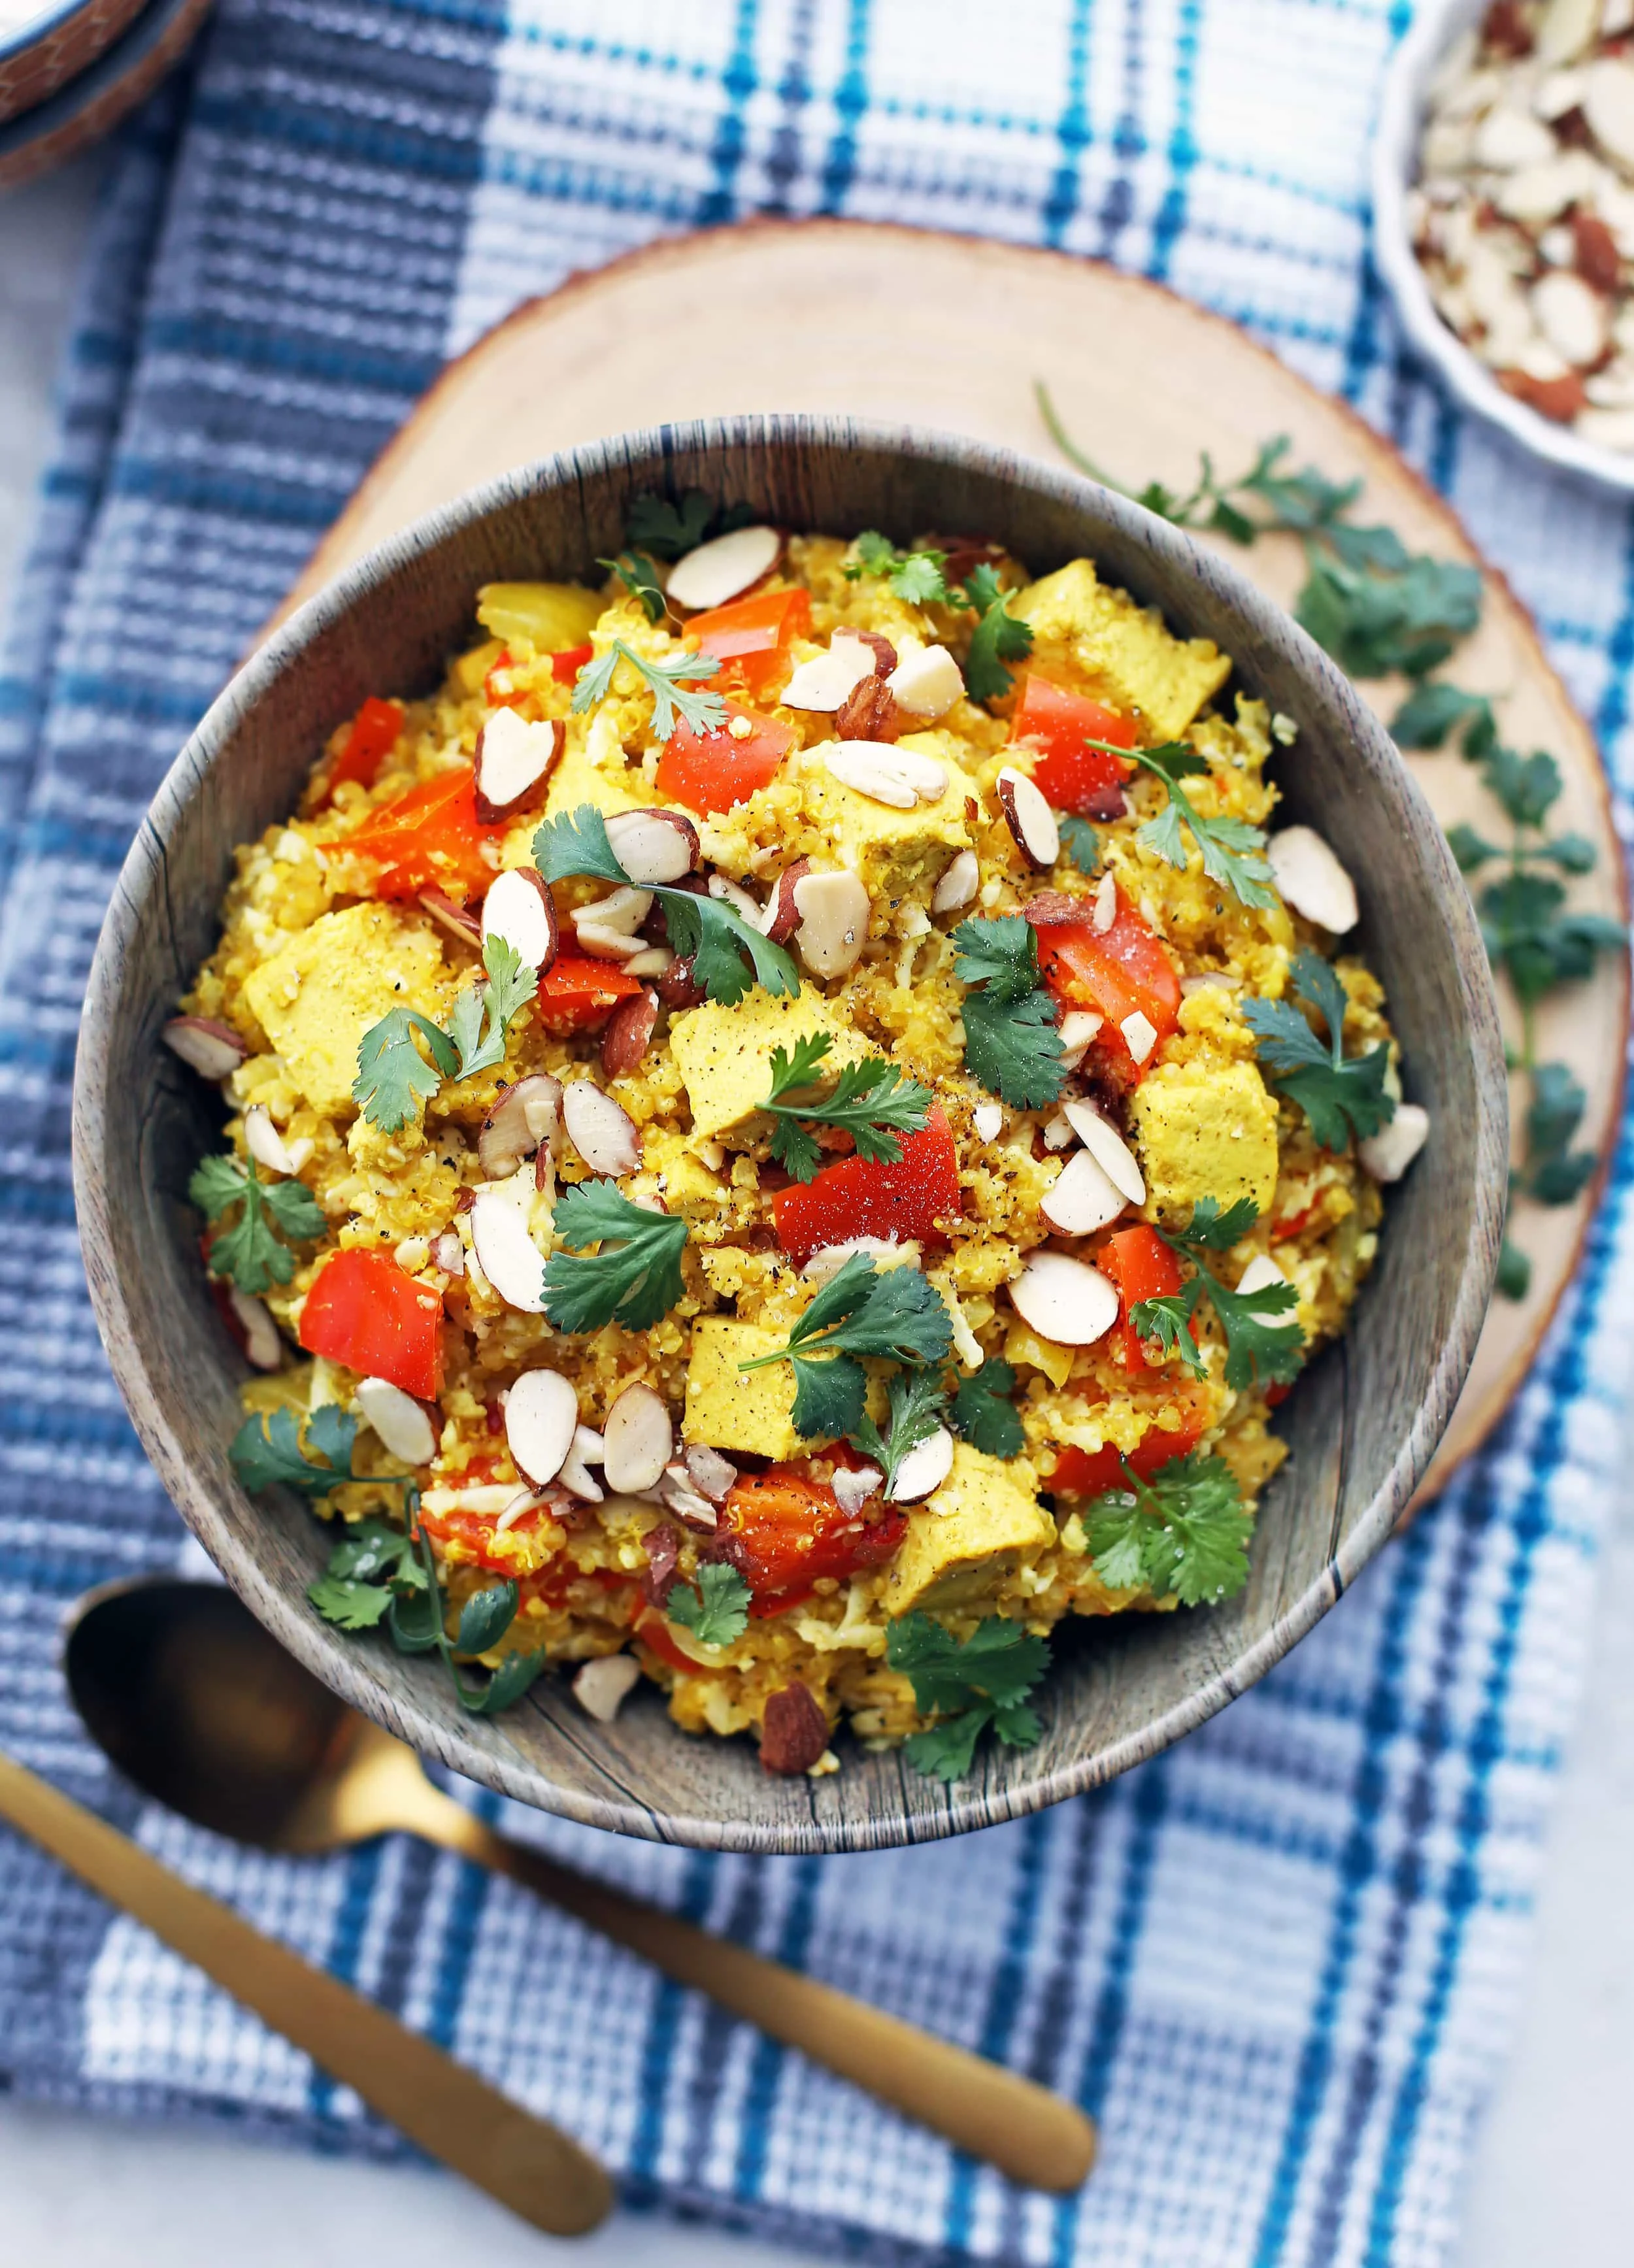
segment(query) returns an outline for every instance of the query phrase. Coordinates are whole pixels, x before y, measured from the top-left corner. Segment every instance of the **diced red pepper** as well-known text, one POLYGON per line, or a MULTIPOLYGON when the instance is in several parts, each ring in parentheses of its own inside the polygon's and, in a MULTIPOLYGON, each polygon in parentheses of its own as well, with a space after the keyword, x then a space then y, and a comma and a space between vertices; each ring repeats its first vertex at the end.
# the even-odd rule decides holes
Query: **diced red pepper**
POLYGON ((846 1512, 831 1490, 796 1467, 775 1466, 762 1473, 740 1478, 728 1495, 723 1512, 724 1525, 737 1539, 742 1569, 753 1594, 751 1615, 763 1618, 787 1611, 811 1595, 814 1582, 825 1577, 843 1580, 863 1567, 878 1565, 895 1553, 907 1530, 907 1514, 894 1508, 873 1521, 846 1512))
POLYGON ((389 755, 401 732, 404 712, 401 703, 369 696, 359 707, 329 779, 329 793, 344 783, 357 783, 367 789, 372 787, 386 756, 389 755))
POLYGON ((443 1363, 442 1295, 406 1274, 388 1255, 355 1248, 332 1255, 322 1266, 305 1300, 299 1326, 299 1342, 304 1348, 367 1376, 380 1378, 420 1400, 435 1401, 441 1388, 443 1363))
MULTIPOLYGON (((1092 1497, 1127 1485, 1122 1453, 1110 1445, 1093 1453, 1070 1445, 1059 1453, 1054 1470, 1044 1484, 1055 1495, 1092 1497)), ((1201 1437, 1201 1423, 1193 1417, 1176 1432, 1152 1427, 1128 1455, 1128 1463, 1141 1478, 1147 1478, 1172 1461, 1187 1454, 1201 1437)))
POLYGON ((1274 1222, 1271 1231, 1272 1241, 1285 1241, 1298 1235, 1309 1223, 1317 1211, 1317 1200, 1314 1200, 1293 1213, 1274 1222))
POLYGON ((615 964, 585 956, 560 954, 541 981, 536 997, 539 1018, 545 1030, 558 1038, 593 1028, 604 1022, 622 1000, 641 991, 641 983, 615 964))
POLYGON ((726 725, 703 734, 681 721, 660 751, 654 784, 659 796, 702 814, 725 810, 745 800, 769 783, 798 737, 796 729, 728 701, 726 725), (737 720, 747 720, 748 733, 734 737, 730 726, 737 720))
POLYGON ((1123 815, 1122 785, 1134 766, 1087 743, 1102 740, 1123 747, 1136 745, 1136 720, 1093 699, 1071 692, 1033 672, 1028 674, 1012 718, 1011 742, 1035 751, 1033 779, 1054 809, 1105 821, 1123 815))
POLYGON ((1114 923, 1106 932, 1096 931, 1092 920, 1041 925, 1037 932, 1040 962, 1046 983, 1065 1008, 1081 1007, 1099 1012, 1105 1020, 1093 1046, 1116 1069, 1124 1085, 1136 1084, 1155 1060, 1159 1047, 1177 1027, 1181 997, 1180 980, 1163 945, 1119 887, 1114 923), (1145 1015, 1157 1035, 1147 1056, 1137 1064, 1120 1027, 1136 1012, 1145 1015))
POLYGON ((1115 1285, 1120 1294, 1121 1319, 1117 1328, 1125 1365, 1133 1369, 1150 1368, 1138 1336, 1129 1319, 1131 1310, 1143 1300, 1179 1292, 1183 1285, 1183 1274, 1174 1253, 1152 1226, 1138 1223, 1109 1237, 1095 1254, 1095 1267, 1115 1285))
POLYGON ((753 692, 763 691, 786 666, 788 648, 794 637, 809 635, 811 625, 810 596, 803 586, 758 592, 691 618, 687 625, 688 638, 696 637, 700 651, 720 660, 722 680, 735 680, 753 692))
POLYGON ((809 1183, 793 1183, 772 1195, 771 1204, 778 1240, 795 1263, 802 1266, 816 1249, 866 1235, 941 1247, 948 1239, 938 1221, 959 1217, 962 1211, 953 1138, 944 1111, 933 1104, 923 1130, 900 1136, 902 1157, 891 1165, 848 1157, 822 1168, 809 1183))
POLYGON ((638 1616, 635 1627, 635 1634, 641 1644, 669 1667, 683 1674, 695 1674, 700 1669, 700 1663, 685 1653, 669 1635, 666 1619, 659 1610, 647 1609, 638 1616))
POLYGON ((483 696, 490 707, 513 707, 520 705, 526 696, 523 689, 518 687, 509 674, 514 666, 514 659, 508 648, 503 648, 489 666, 483 681, 483 696))
POLYGON ((503 839, 504 827, 484 828, 476 817, 474 768, 464 764, 419 784, 372 814, 362 828, 334 846, 377 865, 370 895, 379 898, 404 898, 438 888, 460 903, 484 894, 495 873, 482 856, 483 844, 503 839))
POLYGON ((563 682, 573 681, 585 665, 593 659, 593 644, 586 643, 582 645, 554 652, 549 658, 553 680, 563 682))

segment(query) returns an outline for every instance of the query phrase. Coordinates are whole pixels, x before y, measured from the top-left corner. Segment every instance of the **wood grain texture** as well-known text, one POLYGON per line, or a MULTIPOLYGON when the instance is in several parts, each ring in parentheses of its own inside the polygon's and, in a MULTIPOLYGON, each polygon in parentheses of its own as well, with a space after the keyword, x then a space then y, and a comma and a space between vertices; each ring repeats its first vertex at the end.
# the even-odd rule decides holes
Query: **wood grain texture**
POLYGON ((386 544, 272 637, 213 708, 162 787, 122 873, 91 976, 75 1095, 76 1182, 85 1257, 102 1335, 143 1440, 183 1515, 273 1634, 335 1690, 427 1755, 519 1799, 609 1829, 710 1846, 785 1851, 872 1847, 936 1837, 1019 1815, 1111 1778, 1196 1725, 1258 1677, 1309 1629, 1383 1543, 1421 1476, 1457 1400, 1491 1289, 1507 1174, 1505 1082, 1496 1003, 1468 899, 1431 812, 1376 719, 1314 645, 1226 562, 1107 491, 976 443, 834 417, 786 416, 674 425, 589 446, 499 481, 386 544), (1316 1362, 1283 1412, 1294 1455, 1264 1498, 1248 1587, 1222 1609, 1075 1625, 1058 1643, 1036 1749, 985 1754, 975 1777, 951 1790, 847 1745, 843 1772, 816 1782, 766 1776, 748 1742, 688 1740, 671 1727, 655 1692, 638 1694, 612 1727, 590 1721, 554 1677, 497 1723, 467 1719, 434 1668, 321 1624, 302 1595, 324 1552, 319 1525, 294 1501, 251 1500, 228 1468, 239 1371, 199 1270, 185 1180, 217 1133, 214 1101, 158 1042, 158 1027, 211 942, 233 848, 290 809, 322 738, 372 690, 428 688, 469 628, 473 590, 485 579, 583 573, 614 548, 634 493, 697 485, 786 526, 847 533, 874 525, 902 541, 928 525, 985 530, 1041 572, 1084 552, 1187 635, 1210 636, 1236 658, 1243 684, 1299 721, 1299 757, 1279 766, 1291 816, 1313 821, 1350 846, 1364 904, 1358 942, 1387 986, 1411 1094, 1429 1108, 1436 1137, 1392 1203, 1380 1257, 1345 1346, 1316 1362))

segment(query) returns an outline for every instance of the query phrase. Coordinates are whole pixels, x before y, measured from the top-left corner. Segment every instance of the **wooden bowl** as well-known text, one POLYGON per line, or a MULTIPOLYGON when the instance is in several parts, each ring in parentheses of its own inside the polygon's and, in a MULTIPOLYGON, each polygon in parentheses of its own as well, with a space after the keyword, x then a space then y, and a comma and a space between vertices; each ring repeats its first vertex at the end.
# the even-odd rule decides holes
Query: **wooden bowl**
POLYGON ((40 0, 37 12, 0 32, 0 122, 6 121, 42 102, 92 63, 121 35, 144 4, 144 0, 40 0))
POLYGON ((1233 568, 1137 506, 1095 486, 978 443, 813 416, 668 426, 579 448, 493 482, 379 548, 299 610, 251 660, 211 709, 161 787, 121 873, 90 976, 74 1098, 75 1173, 85 1256, 102 1337, 144 1443, 182 1514, 261 1621, 334 1690, 425 1754, 504 1793, 592 1824, 703 1846, 788 1852, 874 1847, 938 1837, 1023 1814, 1103 1781, 1159 1750, 1253 1683, 1311 1628, 1388 1536, 1453 1410, 1492 1285, 1508 1170, 1504 1064, 1486 959, 1466 892, 1432 815, 1383 730, 1317 647, 1233 568), (465 1716, 438 1669, 320 1623, 303 1594, 325 1555, 324 1530, 296 1498, 248 1498, 228 1464, 242 1369, 206 1289, 186 1182, 220 1132, 214 1098, 158 1041, 159 1028, 212 943, 234 849, 291 809, 324 737, 369 694, 430 688, 471 628, 474 591, 488 579, 583 575, 616 549, 632 495, 697 486, 782 524, 845 534, 876 526, 901 541, 931 526, 999 537, 1037 572, 1088 553, 1106 577, 1159 608, 1179 634, 1211 637, 1238 661, 1241 683, 1299 723, 1299 747, 1277 766, 1290 815, 1321 826, 1357 874, 1364 911, 1358 942, 1387 988, 1410 1095, 1429 1108, 1432 1140, 1390 1202, 1378 1262, 1344 1340, 1313 1364, 1279 1417, 1294 1454, 1263 1499, 1246 1589, 1222 1609, 1072 1624, 1057 1642, 1036 1749, 984 1752, 975 1776, 951 1790, 846 1742, 841 1772, 815 1782, 764 1774, 750 1742, 687 1738, 670 1723, 656 1690, 639 1690, 610 1728, 586 1718, 556 1676, 497 1722, 465 1716))

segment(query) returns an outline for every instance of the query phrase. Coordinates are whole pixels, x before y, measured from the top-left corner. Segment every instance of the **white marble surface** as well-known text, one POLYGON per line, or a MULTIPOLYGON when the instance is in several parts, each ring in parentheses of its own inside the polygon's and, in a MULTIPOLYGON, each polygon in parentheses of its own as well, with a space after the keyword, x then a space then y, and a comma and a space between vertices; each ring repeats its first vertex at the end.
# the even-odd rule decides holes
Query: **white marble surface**
MULTIPOLYGON (((1589 1690, 1549 1857, 1535 1960, 1514 2056, 1475 2155, 1461 2268, 1626 2268, 1634 2249, 1634 1497, 1614 1508, 1589 1690)), ((802 2268, 799 2257, 652 2219, 622 2215, 588 2243, 559 2245, 536 2236, 455 2183, 431 2172, 358 2166, 169 2130, 137 2130, 0 2101, 0 2184, 6 2259, 68 2268, 220 2268, 226 2230, 235 2268, 353 2268, 356 2262, 390 2258, 400 2268, 438 2268, 457 2251, 496 2268, 538 2268, 570 2257, 600 2268, 802 2268)), ((49 426, 49 386, 96 183, 95 160, 0 200, 0 608, 10 589, 49 426)))

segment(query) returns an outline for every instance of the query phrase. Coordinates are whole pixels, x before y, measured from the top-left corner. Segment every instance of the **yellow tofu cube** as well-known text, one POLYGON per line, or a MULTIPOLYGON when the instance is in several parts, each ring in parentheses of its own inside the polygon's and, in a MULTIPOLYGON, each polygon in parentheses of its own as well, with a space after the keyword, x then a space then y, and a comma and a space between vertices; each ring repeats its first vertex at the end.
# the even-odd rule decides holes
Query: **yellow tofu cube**
POLYGON ((791 1422, 796 1385, 791 1364, 779 1362, 746 1374, 739 1365, 774 1351, 785 1344, 788 1332, 718 1318, 700 1318, 694 1326, 685 1388, 682 1434, 683 1441, 784 1461, 802 1454, 806 1445, 791 1422))
POLYGON ((1151 733, 1159 740, 1177 738, 1226 682, 1233 664, 1210 640, 1181 641, 1170 634, 1157 610, 1139 608, 1126 593, 1101 585, 1091 563, 1079 559, 1029 586, 1016 599, 1012 610, 1032 624, 1035 635, 1031 661, 1047 676, 1060 675, 1123 711, 1140 711, 1151 733))
MULTIPOLYGON (((589 803, 607 815, 653 806, 658 801, 640 765, 627 762, 609 711, 600 711, 585 728, 577 718, 569 719, 563 754, 549 780, 545 804, 545 816, 553 817, 589 803)), ((516 830, 525 844, 519 855, 512 856, 513 837, 506 837, 506 864, 521 864, 531 855, 532 836, 539 822, 536 814, 530 814, 525 827, 516 830)))
POLYGON ((1150 1197, 1159 1214, 1181 1215, 1204 1197, 1214 1197, 1223 1209, 1246 1196, 1262 1214, 1271 1203, 1277 1178, 1277 1108, 1253 1062, 1223 1057, 1209 1050, 1184 1062, 1162 1063, 1143 1081, 1131 1100, 1136 1135, 1150 1197))
POLYGON ((1015 1567, 1035 1558, 1056 1541, 1055 1521, 1003 1462, 960 1442, 947 1481, 924 1503, 910 1511, 907 1535, 887 1572, 883 1604, 893 1618, 912 1610, 946 1611, 969 1605, 994 1589, 1015 1567))
POLYGON ((296 1086, 314 1110, 326 1116, 351 1113, 358 1043, 364 1031, 397 1006, 411 1006, 434 1018, 441 1012, 442 957, 438 943, 424 926, 411 927, 392 905, 369 901, 324 916, 247 977, 244 997, 296 1086))
POLYGON ((695 1138, 706 1138, 738 1127, 752 1117, 771 1088, 773 1055, 779 1048, 788 1054, 796 1042, 825 1032, 834 1042, 821 1069, 829 1073, 875 1052, 857 1033, 836 1021, 823 997, 806 986, 796 996, 772 996, 756 989, 732 1006, 709 1001, 674 1018, 670 1027, 670 1049, 688 1090, 695 1138))
POLYGON ((914 894, 927 895, 957 851, 972 846, 965 813, 965 799, 977 791, 953 750, 959 745, 949 736, 932 731, 903 735, 898 745, 943 765, 947 783, 936 803, 918 802, 911 810, 900 810, 858 793, 815 764, 801 778, 802 802, 808 821, 824 838, 817 862, 841 865, 857 873, 875 904, 875 914, 914 894))

